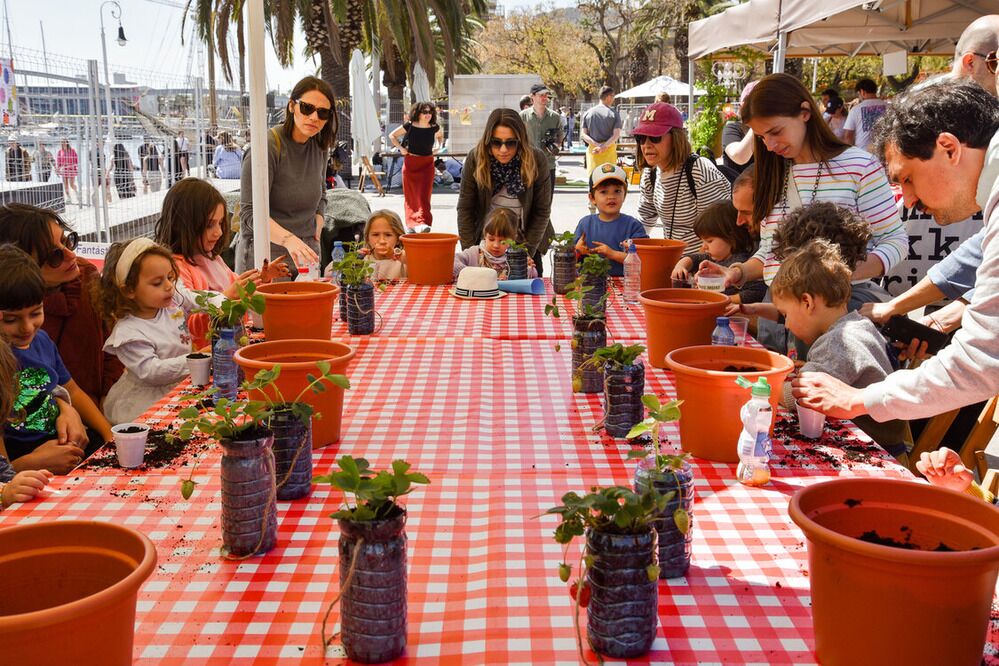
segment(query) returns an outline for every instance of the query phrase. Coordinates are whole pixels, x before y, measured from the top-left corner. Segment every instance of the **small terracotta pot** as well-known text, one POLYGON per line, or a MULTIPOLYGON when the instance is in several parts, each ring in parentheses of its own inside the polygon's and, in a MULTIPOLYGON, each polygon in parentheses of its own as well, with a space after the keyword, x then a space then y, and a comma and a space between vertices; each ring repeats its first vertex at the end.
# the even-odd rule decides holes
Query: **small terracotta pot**
POLYGON ((458 235, 441 233, 421 233, 417 234, 405 234, 401 238, 406 254, 407 276, 410 283, 421 285, 443 285, 453 282, 453 274, 455 247, 459 240, 458 235))
POLYGON ((646 320, 648 357, 651 365, 657 368, 666 368, 666 355, 679 348, 710 343, 716 317, 722 315, 730 301, 728 297, 722 294, 690 289, 670 289, 643 290, 640 296, 646 320))
POLYGON ((157 560, 155 547, 146 536, 130 528, 103 522, 77 521, 57 521, 10 527, 0 530, 0 597, 3 608, 0 617, 0 653, 4 664, 33 664, 37 665, 76 664, 82 666, 124 666, 132 664, 136 601, 139 588, 152 572, 157 560))
POLYGON ((256 290, 265 296, 266 306, 263 314, 264 334, 267 341, 294 339, 330 340, 331 334, 333 305, 339 294, 339 287, 330 283, 301 281, 279 282, 261 285, 256 290))
POLYGON ((635 244, 641 263, 641 291, 670 287, 672 271, 686 248, 686 242, 668 239, 637 238, 630 241, 635 244))
POLYGON ((742 429, 740 409, 750 398, 750 391, 737 386, 735 379, 740 375, 752 382, 762 376, 767 377, 771 390, 770 402, 776 412, 783 381, 793 368, 793 363, 789 358, 766 350, 746 347, 718 346, 705 345, 677 349, 666 356, 666 363, 675 375, 678 399, 683 401, 680 423, 681 447, 686 451, 698 457, 717 462, 738 463, 737 442, 742 429), (726 372, 726 367, 737 368, 726 372))
POLYGON ((999 510, 976 498, 920 482, 873 478, 843 478, 807 486, 794 493, 789 506, 790 517, 803 531, 807 540, 816 655, 820 664, 861 666, 885 664, 971 666, 981 663, 999 565, 999 510), (869 532, 918 547, 912 551, 856 538, 869 532), (955 550, 948 552, 937 551, 941 544, 955 550))
MULTIPOLYGON (((273 368, 276 364, 281 364, 281 373, 275 382, 285 401, 293 401, 309 382, 307 375, 317 375, 316 361, 327 361, 331 363, 331 372, 346 375, 346 370, 356 351, 348 345, 327 340, 279 340, 250 345, 237 351, 233 358, 245 370, 247 378, 251 380, 259 370, 273 368)), ((340 436, 343 401, 343 388, 331 386, 318 394, 308 390, 301 400, 314 408, 323 417, 313 420, 313 448, 320 448, 336 442, 340 436)), ((249 397, 259 399, 264 397, 262 393, 254 391, 249 397)), ((271 389, 271 398, 279 402, 283 402, 271 389)))

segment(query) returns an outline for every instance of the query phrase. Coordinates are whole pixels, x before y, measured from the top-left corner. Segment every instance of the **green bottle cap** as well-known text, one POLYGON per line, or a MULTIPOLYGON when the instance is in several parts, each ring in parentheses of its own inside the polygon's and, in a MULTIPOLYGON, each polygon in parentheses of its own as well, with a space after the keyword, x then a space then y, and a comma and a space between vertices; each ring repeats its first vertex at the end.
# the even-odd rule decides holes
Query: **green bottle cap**
POLYGON ((755 397, 769 397, 771 394, 771 388, 766 377, 760 377, 755 383, 751 383, 740 375, 735 381, 740 386, 744 388, 751 388, 751 394, 755 397))

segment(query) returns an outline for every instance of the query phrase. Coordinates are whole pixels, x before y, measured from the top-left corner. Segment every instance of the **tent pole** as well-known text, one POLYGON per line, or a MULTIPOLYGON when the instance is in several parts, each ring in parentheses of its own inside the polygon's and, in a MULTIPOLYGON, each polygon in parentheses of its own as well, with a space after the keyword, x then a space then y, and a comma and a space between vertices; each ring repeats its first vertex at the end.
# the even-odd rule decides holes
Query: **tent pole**
POLYGON ((784 72, 786 52, 787 36, 786 32, 780 31, 778 34, 777 46, 774 57, 773 68, 773 73, 780 73, 784 72))
POLYGON ((266 98, 266 72, 264 56, 265 47, 263 0, 250 0, 246 4, 248 37, 247 41, 248 51, 250 106, 249 112, 250 126, 250 144, 257 150, 250 150, 252 176, 253 226, 254 232, 253 244, 254 267, 261 268, 265 259, 270 259, 268 166, 266 98))
POLYGON ((688 96, 688 121, 693 119, 694 98, 695 88, 695 80, 696 61, 692 58, 688 58, 688 81, 689 85, 688 96))

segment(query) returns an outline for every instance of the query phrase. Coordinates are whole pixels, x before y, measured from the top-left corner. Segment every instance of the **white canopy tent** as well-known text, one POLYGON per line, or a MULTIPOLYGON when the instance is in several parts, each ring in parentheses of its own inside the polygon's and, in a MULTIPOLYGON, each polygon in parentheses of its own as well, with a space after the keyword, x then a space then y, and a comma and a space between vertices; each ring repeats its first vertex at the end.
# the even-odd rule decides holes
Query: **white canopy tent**
MULTIPOLYGON (((632 88, 616 94, 615 97, 624 99, 654 97, 662 93, 666 93, 674 97, 678 96, 685 97, 692 93, 689 85, 665 75, 661 75, 632 88)), ((693 94, 702 96, 706 92, 701 89, 694 89, 693 94)))

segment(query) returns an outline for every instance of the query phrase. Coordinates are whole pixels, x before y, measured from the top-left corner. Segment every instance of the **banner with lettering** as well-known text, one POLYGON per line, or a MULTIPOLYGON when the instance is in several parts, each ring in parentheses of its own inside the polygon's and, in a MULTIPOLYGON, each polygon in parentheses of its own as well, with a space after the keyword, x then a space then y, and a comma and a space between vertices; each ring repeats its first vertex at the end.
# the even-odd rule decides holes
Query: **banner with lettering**
POLYGON ((3 126, 17 126, 18 122, 18 111, 16 87, 14 81, 13 59, 0 59, 0 112, 0 116, 3 126))

